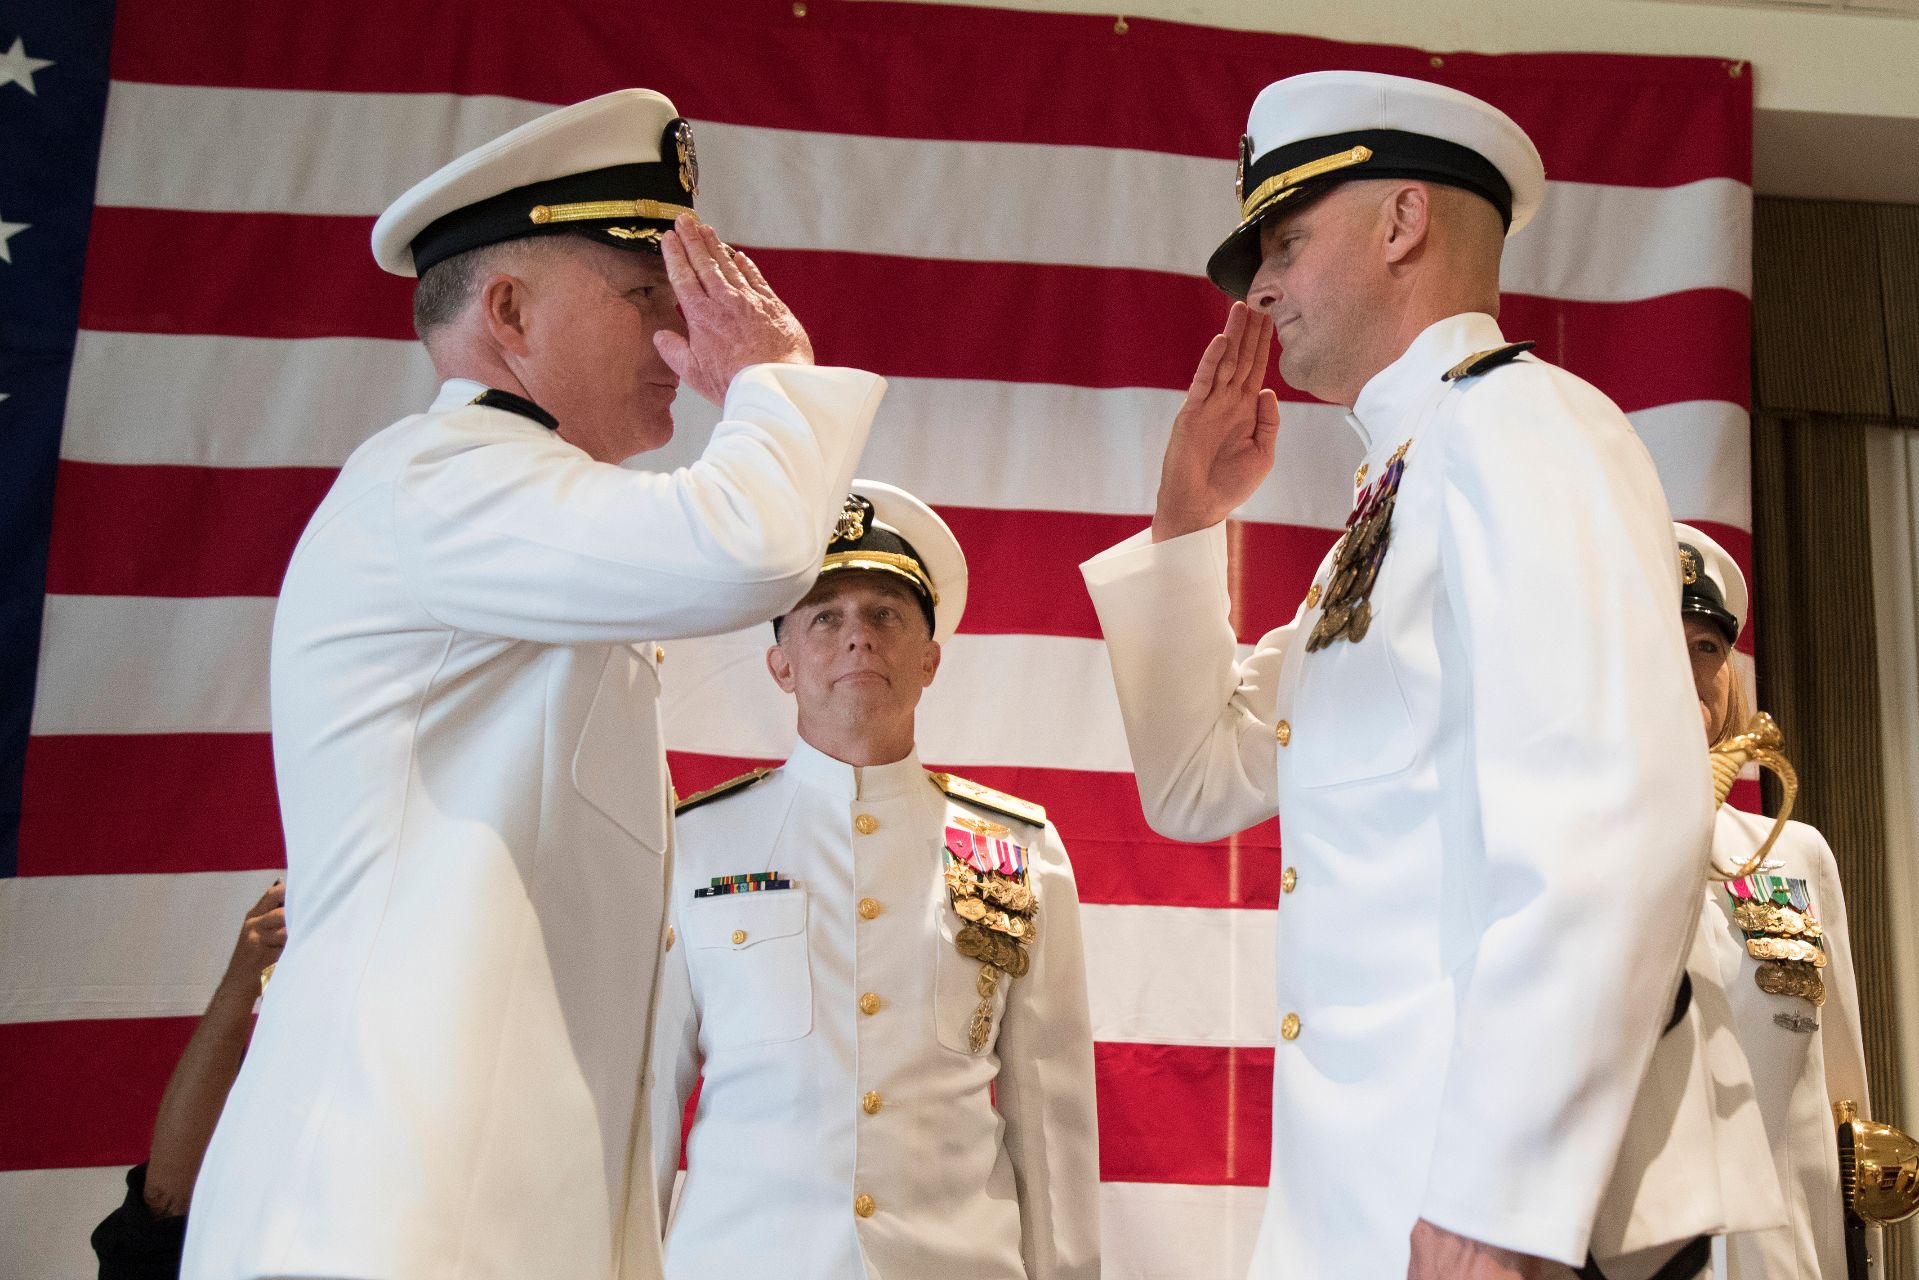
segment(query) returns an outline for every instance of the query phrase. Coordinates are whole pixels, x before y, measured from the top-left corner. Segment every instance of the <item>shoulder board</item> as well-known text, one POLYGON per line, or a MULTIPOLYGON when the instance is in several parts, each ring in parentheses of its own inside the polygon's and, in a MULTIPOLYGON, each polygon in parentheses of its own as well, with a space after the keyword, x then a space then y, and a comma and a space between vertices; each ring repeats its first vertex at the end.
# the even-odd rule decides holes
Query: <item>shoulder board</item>
POLYGON ((676 816, 745 789, 776 773, 777 767, 760 767, 706 789, 694 793, 674 803, 674 812, 676 816))
POLYGON ((932 782, 950 798, 974 805, 1033 826, 1043 826, 1047 820, 1044 806, 997 791, 974 782, 945 773, 931 772, 928 776, 932 782))
POLYGON ((1458 363, 1442 375, 1442 381, 1451 382, 1480 375, 1512 361, 1521 355, 1532 350, 1537 344, 1533 341, 1522 341, 1475 353, 1458 363))

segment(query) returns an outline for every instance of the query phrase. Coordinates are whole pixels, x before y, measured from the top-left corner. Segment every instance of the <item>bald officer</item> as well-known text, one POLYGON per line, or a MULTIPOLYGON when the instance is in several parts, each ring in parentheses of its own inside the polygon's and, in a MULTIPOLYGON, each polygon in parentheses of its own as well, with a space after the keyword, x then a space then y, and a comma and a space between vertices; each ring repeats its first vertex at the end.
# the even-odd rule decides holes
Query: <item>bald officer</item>
POLYGON ((1679 630, 1669 516, 1653 465, 1622 413, 1597 390, 1508 341, 1495 320, 1502 241, 1527 223, 1546 194, 1541 159, 1521 128, 1489 104, 1436 85, 1387 76, 1329 71, 1276 82, 1254 102, 1241 158, 1241 221, 1210 259, 1210 278, 1238 301, 1203 357, 1167 447, 1152 527, 1083 566, 1104 628, 1146 814, 1166 835, 1209 841, 1278 813, 1287 861, 1278 916, 1273 1165, 1253 1274, 1303 1280, 1564 1276, 1604 1244, 1607 1280, 1696 1275, 1728 1209, 1708 1150, 1694 1152, 1690 1195, 1625 1206, 1607 1239, 1596 1233, 1652 1052, 1672 1014, 1698 908, 1713 798, 1679 630), (1260 485, 1274 460, 1279 407, 1262 383, 1274 335, 1289 385, 1349 409, 1364 451, 1347 524, 1293 617, 1239 662, 1229 619, 1224 519, 1260 485))
POLYGON ((197 1280, 282 1276, 401 1280, 501 1277, 582 1280, 658 1275, 657 1226, 641 1089, 658 949, 632 940, 662 935, 670 843, 655 640, 733 628, 784 611, 813 580, 819 531, 832 525, 883 385, 866 372, 814 367, 805 333, 745 256, 731 254, 692 212, 698 168, 690 129, 663 96, 628 89, 553 112, 454 161, 401 196, 374 225, 373 253, 389 272, 418 276, 414 319, 444 384, 430 405, 372 437, 351 456, 296 547, 275 617, 271 672, 274 750, 287 837, 290 938, 195 1193, 184 1274, 197 1280), (725 408, 703 457, 671 475, 621 468, 619 460, 667 442, 676 385, 684 381, 725 408))
POLYGON ((1098 1171, 1091 1034, 1074 873, 1041 807, 920 766, 914 743, 915 709, 966 604, 966 561, 946 523, 909 493, 857 480, 811 593, 778 622, 768 670, 797 703, 800 741, 782 768, 757 771, 683 803, 657 1046, 658 1077, 653 1134, 663 1200, 678 1162, 680 1112, 703 1066, 704 1082, 686 1150, 687 1177, 666 1238, 666 1272, 674 1280, 1095 1280, 1099 1272, 1098 1171))

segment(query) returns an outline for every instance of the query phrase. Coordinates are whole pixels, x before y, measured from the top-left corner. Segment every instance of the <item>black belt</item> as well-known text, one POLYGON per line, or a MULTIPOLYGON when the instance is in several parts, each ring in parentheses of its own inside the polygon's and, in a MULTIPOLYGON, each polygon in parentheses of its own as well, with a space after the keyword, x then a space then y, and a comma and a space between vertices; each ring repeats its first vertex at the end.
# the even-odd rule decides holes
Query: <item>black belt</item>
MULTIPOLYGON (((1711 1259, 1710 1238, 1702 1236, 1681 1247, 1649 1280, 1692 1280, 1706 1269, 1711 1259)), ((1586 1264, 1575 1272, 1579 1280, 1608 1280, 1590 1254, 1586 1264)))

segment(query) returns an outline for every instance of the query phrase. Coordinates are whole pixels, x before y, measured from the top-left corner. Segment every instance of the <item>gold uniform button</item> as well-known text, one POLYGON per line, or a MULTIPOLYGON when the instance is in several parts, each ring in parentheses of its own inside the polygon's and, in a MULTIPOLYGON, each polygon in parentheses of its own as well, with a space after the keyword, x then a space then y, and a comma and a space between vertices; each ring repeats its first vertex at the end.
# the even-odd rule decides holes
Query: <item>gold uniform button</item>
POLYGON ((858 1007, 862 1013, 869 1016, 876 1014, 879 1010, 882 1002, 880 997, 875 993, 869 991, 859 996, 858 1007))
POLYGON ((869 920, 875 919, 882 912, 882 906, 877 900, 870 897, 860 899, 857 907, 858 913, 862 919, 869 920))
POLYGON ((654 652, 654 656, 656 665, 662 665, 666 654, 663 647, 656 645, 654 652))
POLYGON ((859 1194, 854 1201, 854 1211, 860 1218, 870 1218, 876 1210, 876 1203, 872 1196, 865 1194, 859 1194))
POLYGON ((742 929, 737 929, 731 933, 731 940, 734 945, 741 945, 747 940, 748 936, 747 932, 742 929))
POLYGON ((879 827, 879 821, 870 814, 863 813, 856 816, 853 824, 856 831, 861 835, 872 835, 879 827))
POLYGON ((1289 744, 1292 733, 1290 723, 1283 719, 1277 722, 1275 731, 1278 744, 1283 748, 1289 744))
POLYGON ((863 1111, 869 1116, 878 1114, 882 1110, 883 1102, 881 1095, 876 1091, 868 1091, 863 1096, 861 1102, 863 1111))
POLYGON ((1314 582, 1309 588, 1305 598, 1306 607, 1312 608, 1317 606, 1321 597, 1321 588, 1319 583, 1314 582))
POLYGON ((1282 892, 1289 894, 1294 891, 1297 883, 1298 875, 1295 867, 1290 866, 1283 868, 1281 883, 1282 892))
POLYGON ((669 925, 666 931, 665 946, 665 950, 670 952, 673 947, 676 935, 673 926, 669 925))
POLYGON ((1281 1038, 1289 1042, 1297 1039, 1302 1029, 1302 1022, 1296 1013, 1288 1012, 1281 1021, 1280 1032, 1281 1038))

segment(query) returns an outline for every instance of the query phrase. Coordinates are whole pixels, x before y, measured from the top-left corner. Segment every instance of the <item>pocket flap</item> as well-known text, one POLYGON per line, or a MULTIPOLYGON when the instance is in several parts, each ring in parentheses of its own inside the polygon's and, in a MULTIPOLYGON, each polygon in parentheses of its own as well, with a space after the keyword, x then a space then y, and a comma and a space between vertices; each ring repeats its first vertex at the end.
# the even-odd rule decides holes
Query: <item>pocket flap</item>
POLYGON ((687 903, 682 918, 689 946, 699 949, 722 948, 744 951, 762 943, 803 933, 806 927, 807 899, 802 888, 733 894, 711 899, 697 899, 687 903))

